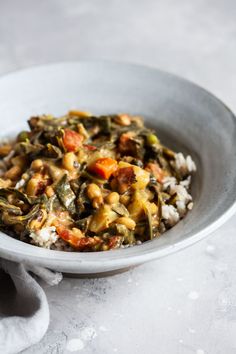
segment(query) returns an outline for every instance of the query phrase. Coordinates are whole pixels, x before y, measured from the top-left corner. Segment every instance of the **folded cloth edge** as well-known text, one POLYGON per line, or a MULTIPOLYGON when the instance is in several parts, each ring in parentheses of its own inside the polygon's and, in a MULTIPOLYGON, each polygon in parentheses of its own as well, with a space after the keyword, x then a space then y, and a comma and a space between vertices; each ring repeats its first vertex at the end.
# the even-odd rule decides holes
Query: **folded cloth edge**
POLYGON ((49 309, 47 299, 44 291, 34 278, 27 272, 30 271, 36 274, 49 284, 52 285, 58 284, 62 278, 61 273, 55 273, 49 270, 35 266, 19 264, 11 261, 0 259, 0 267, 11 276, 17 291, 17 296, 25 296, 38 304, 37 309, 33 312, 31 316, 26 317, 16 316, 7 317, 0 320, 0 353, 9 354, 18 353, 41 340, 48 328, 49 322, 49 309))

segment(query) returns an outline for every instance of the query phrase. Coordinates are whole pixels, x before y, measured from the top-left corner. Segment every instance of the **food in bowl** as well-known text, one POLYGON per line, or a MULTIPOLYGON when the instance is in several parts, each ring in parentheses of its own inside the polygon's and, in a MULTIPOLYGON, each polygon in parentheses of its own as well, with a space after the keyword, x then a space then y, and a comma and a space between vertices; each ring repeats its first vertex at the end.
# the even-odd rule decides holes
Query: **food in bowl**
POLYGON ((155 132, 145 126, 141 117, 122 114, 95 116, 89 113, 74 110, 59 119, 49 115, 31 117, 28 122, 31 130, 20 132, 15 139, 0 146, 0 228, 10 234, 25 242, 46 248, 65 251, 102 251, 133 246, 157 237, 176 224, 194 206, 190 192, 191 176, 196 170, 196 166, 190 155, 186 157, 181 153, 177 153, 162 145, 155 132))

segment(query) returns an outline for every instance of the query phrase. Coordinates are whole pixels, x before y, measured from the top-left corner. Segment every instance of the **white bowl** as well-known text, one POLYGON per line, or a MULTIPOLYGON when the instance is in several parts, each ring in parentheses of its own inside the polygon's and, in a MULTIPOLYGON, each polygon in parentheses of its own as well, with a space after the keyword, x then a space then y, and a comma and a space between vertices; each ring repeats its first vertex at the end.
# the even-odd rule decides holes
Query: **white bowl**
POLYGON ((0 131, 2 137, 26 128, 26 121, 30 116, 45 113, 61 115, 73 108, 77 108, 99 114, 126 112, 144 116, 147 124, 154 127, 164 143, 174 149, 190 153, 196 161, 198 170, 194 178, 192 191, 195 201, 193 210, 178 224, 159 238, 127 249, 93 253, 73 253, 48 250, 18 241, 0 232, 0 256, 11 260, 32 263, 68 273, 85 274, 101 273, 123 269, 170 254, 201 240, 227 220, 234 213, 236 194, 236 121, 232 112, 216 98, 203 89, 185 80, 158 70, 136 65, 107 62, 73 62, 55 64, 32 68, 6 75, 0 79, 0 131))

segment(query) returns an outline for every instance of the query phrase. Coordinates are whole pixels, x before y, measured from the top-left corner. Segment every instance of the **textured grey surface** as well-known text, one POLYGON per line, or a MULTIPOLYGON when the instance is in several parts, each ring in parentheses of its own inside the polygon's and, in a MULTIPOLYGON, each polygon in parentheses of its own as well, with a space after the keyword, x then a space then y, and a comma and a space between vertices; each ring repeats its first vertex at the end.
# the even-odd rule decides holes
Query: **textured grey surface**
MULTIPOLYGON (((235 216, 209 239, 170 257, 137 268, 130 272, 110 278, 90 280, 66 279, 56 288, 45 288, 49 301, 51 312, 51 322, 49 330, 42 342, 24 352, 28 354, 39 353, 70 353, 72 349, 79 353, 109 354, 113 353, 150 354, 236 354, 236 270, 235 255, 236 251, 235 232, 235 216)), ((147 64, 176 73, 194 81, 210 90, 236 110, 236 48, 235 44, 236 32, 235 16, 236 12, 235 0, 200 0, 196 1, 184 0, 149 1, 93 0, 84 1, 78 0, 5 1, 0 0, 0 73, 19 68, 47 62, 88 58, 102 58, 124 60, 147 64)))

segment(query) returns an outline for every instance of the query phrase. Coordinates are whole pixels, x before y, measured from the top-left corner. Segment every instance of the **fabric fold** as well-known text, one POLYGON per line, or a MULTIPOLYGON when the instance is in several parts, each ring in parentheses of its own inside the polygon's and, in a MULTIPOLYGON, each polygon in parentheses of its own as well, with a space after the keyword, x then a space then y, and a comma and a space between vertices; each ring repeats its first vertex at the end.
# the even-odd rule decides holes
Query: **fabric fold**
MULTIPOLYGON (((1 304, 2 309, 6 308, 10 306, 10 314, 4 311, 1 311, 0 316, 0 353, 8 354, 17 353, 40 341, 46 332, 49 324, 49 309, 47 299, 44 290, 29 272, 29 271, 35 274, 45 281, 48 285, 56 285, 61 281, 62 275, 43 268, 27 265, 19 264, 5 260, 0 260, 0 268, 11 277, 15 290, 13 296, 7 298, 7 296, 0 300, 6 302, 1 304), (6 303, 9 300, 10 304, 6 303)), ((3 292, 4 282, 0 286, 1 291, 3 292)))

